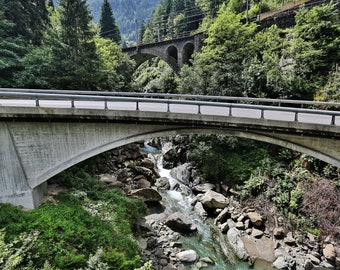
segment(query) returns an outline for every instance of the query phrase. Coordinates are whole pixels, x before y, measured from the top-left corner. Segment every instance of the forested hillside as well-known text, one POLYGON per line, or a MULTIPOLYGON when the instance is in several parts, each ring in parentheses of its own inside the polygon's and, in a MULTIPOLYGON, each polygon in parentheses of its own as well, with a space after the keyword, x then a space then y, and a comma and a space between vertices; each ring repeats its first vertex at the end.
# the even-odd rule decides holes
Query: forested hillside
MULTIPOLYGON (((153 11, 157 6, 160 0, 110 0, 109 2, 111 5, 114 15, 115 20, 119 26, 123 41, 136 41, 136 29, 139 29, 141 24, 143 20, 146 21, 150 18, 150 16, 153 11)), ((103 0, 87 0, 93 16, 94 22, 98 22, 100 14, 100 11, 103 0)), ((54 2, 56 3, 60 1, 58 0, 54 2)))

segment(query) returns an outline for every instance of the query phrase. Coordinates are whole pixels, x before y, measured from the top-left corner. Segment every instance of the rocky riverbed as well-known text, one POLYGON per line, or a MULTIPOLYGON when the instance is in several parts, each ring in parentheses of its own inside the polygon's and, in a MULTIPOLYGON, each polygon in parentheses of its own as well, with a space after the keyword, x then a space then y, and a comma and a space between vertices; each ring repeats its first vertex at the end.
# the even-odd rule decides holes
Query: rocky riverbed
POLYGON ((141 198, 149 205, 150 213, 139 225, 138 239, 145 261, 152 260, 154 269, 170 270, 175 269, 225 269, 216 267, 216 263, 211 256, 201 257, 195 249, 186 249, 182 238, 197 233, 198 229, 190 214, 184 214, 179 211, 175 212, 167 211, 170 206, 163 202, 164 192, 176 191, 187 198, 193 212, 212 228, 223 256, 236 269, 234 256, 255 269, 340 269, 339 248, 330 240, 325 240, 321 247, 316 236, 308 233, 306 239, 301 239, 293 232, 284 227, 283 218, 275 212, 269 217, 267 212, 263 213, 258 205, 242 207, 238 200, 237 193, 221 185, 216 186, 205 182, 194 165, 185 161, 185 145, 173 147, 169 142, 162 154, 161 166, 170 169, 172 178, 176 179, 175 183, 171 182, 169 177, 161 177, 154 154, 140 152, 140 145, 134 144, 112 151, 107 173, 100 175, 100 180, 112 186, 122 188, 127 194, 141 198), (275 216, 275 224, 267 224, 275 216))

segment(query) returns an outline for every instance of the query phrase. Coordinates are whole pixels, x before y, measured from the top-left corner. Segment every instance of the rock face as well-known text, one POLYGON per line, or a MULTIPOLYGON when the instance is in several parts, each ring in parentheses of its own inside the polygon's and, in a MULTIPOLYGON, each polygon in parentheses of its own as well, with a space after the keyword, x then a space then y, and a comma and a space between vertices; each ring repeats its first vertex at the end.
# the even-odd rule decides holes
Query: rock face
POLYGON ((135 196, 142 199, 143 201, 148 202, 158 202, 162 200, 162 197, 155 189, 151 188, 143 188, 141 189, 131 190, 130 195, 135 196))
POLYGON ((214 191, 210 190, 209 191, 205 193, 202 195, 197 196, 200 202, 205 206, 209 208, 215 209, 218 208, 222 208, 226 207, 229 203, 229 200, 223 195, 214 191))
POLYGON ((179 212, 176 212, 171 215, 166 219, 165 223, 167 226, 175 231, 186 232, 188 233, 193 232, 197 230, 197 227, 193 224, 189 218, 188 218, 183 214, 179 212))

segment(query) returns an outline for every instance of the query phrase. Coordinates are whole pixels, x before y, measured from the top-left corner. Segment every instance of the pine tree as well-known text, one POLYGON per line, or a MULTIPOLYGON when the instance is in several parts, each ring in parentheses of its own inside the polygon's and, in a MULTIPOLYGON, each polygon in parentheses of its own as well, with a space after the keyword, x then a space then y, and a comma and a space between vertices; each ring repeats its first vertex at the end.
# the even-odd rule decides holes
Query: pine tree
POLYGON ((90 90, 94 88, 97 79, 98 57, 96 51, 96 46, 94 40, 95 33, 89 9, 85 0, 60 0, 55 24, 49 34, 46 41, 51 48, 52 64, 50 71, 52 76, 51 81, 51 87, 66 89, 77 89, 90 90))
MULTIPOLYGON (((26 49, 21 38, 11 36, 14 27, 14 23, 13 23, 4 18, 4 13, 0 8, 0 87, 13 87, 13 76, 14 72, 20 68, 20 61, 21 57, 26 53, 26 49)), ((0 7, 3 7, 3 2, 4 1, 0 0, 0 7)))
POLYGON ((101 8, 100 21, 99 19, 100 32, 100 36, 104 38, 110 39, 116 43, 120 43, 121 39, 119 28, 115 21, 113 14, 112 9, 108 0, 104 0, 101 8))
POLYGON ((47 2, 47 6, 50 10, 54 11, 55 7, 53 1, 54 0, 48 0, 47 2))
POLYGON ((29 44, 39 45, 41 41, 44 31, 49 21, 47 8, 45 0, 4 0, 3 7, 5 18, 16 24, 12 31, 11 35, 16 37, 20 36, 24 38, 29 44))

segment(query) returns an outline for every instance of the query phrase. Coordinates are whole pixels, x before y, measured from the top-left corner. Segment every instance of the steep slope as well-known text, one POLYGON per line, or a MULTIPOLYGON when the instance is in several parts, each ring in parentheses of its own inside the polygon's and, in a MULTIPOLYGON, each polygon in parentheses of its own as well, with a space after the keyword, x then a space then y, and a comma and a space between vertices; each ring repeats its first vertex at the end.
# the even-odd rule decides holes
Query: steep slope
MULTIPOLYGON (((151 14, 156 8, 160 1, 161 0, 109 0, 113 11, 116 22, 119 26, 123 41, 125 40, 136 41, 136 30, 139 31, 142 20, 146 21, 150 18, 151 14)), ((98 22, 100 14, 100 11, 103 0, 87 0, 89 6, 92 11, 94 22, 98 22)), ((56 3, 59 1, 55 1, 56 3)))

